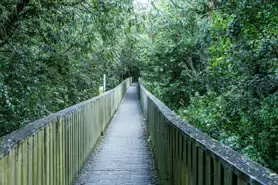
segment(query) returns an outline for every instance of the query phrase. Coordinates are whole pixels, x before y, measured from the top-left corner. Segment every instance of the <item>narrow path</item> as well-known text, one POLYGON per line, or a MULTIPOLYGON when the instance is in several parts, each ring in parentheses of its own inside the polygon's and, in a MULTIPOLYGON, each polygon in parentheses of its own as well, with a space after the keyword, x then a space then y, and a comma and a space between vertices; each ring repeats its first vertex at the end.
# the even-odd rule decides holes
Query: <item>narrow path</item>
POLYGON ((147 141, 147 133, 144 121, 142 115, 138 97, 138 84, 133 84, 129 88, 118 111, 112 120, 96 152, 90 157, 81 174, 76 181, 74 185, 153 185, 158 184, 157 175, 151 153, 147 141))

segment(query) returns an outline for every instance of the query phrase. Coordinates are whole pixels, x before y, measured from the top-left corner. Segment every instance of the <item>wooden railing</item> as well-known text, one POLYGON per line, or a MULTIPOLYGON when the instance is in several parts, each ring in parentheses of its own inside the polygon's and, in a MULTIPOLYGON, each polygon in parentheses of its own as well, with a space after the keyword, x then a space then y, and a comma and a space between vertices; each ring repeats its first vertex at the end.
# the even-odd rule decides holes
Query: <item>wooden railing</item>
POLYGON ((154 153, 161 182, 164 185, 271 185, 278 184, 278 176, 274 173, 258 164, 253 162, 219 142, 214 140, 197 129, 179 119, 172 111, 149 92, 140 83, 140 100, 142 105, 143 113, 147 121, 147 126, 151 139, 152 146, 154 153))
POLYGON ((112 90, 106 92, 102 95, 73 106, 23 127, 23 128, 0 139, 0 185, 70 185, 79 173, 100 136, 103 131, 111 119, 119 104, 124 94, 131 83, 131 77, 112 90))

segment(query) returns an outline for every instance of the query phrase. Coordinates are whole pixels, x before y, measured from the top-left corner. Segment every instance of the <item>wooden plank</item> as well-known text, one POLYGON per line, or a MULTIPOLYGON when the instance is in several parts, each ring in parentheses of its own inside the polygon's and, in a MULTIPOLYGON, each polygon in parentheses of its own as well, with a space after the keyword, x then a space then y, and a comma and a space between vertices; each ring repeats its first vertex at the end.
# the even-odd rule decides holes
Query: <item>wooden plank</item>
POLYGON ((41 134, 40 136, 41 131, 37 131, 39 132, 35 135, 37 135, 36 144, 37 147, 36 152, 36 156, 37 156, 36 160, 36 164, 37 168, 33 169, 36 171, 36 181, 34 181, 35 184, 39 184, 40 182, 42 185, 41 174, 41 170, 43 167, 43 165, 41 163, 41 158, 42 154, 41 150, 42 146, 40 142, 41 140, 41 134), (38 167, 39 165, 39 169, 38 167))
POLYGON ((70 118, 70 133, 69 138, 70 136, 70 155, 69 153, 70 157, 70 171, 69 180, 69 184, 72 184, 74 168, 73 170, 73 161, 74 147, 73 149, 74 145, 73 136, 74 132, 73 123, 73 113, 71 113, 70 118))
POLYGON ((188 185, 187 178, 188 180, 187 175, 188 177, 187 173, 188 175, 187 164, 187 140, 185 136, 183 134, 183 185, 188 185))
MULTIPOLYGON (((87 156, 88 150, 88 146, 86 141, 87 133, 89 133, 89 131, 94 123, 94 119, 96 118, 89 119, 91 120, 91 124, 87 125, 86 118, 85 120, 86 111, 90 111, 87 109, 83 110, 82 109, 82 113, 81 118, 82 116, 81 125, 80 135, 81 143, 81 148, 80 152, 82 157, 82 165, 86 164, 85 163, 85 156, 87 156), (89 129, 84 129, 87 128, 89 129)), ((92 107, 94 103, 95 102, 91 102, 93 103, 89 106, 92 107)))
MULTIPOLYGON (((92 103, 93 109, 91 113, 91 117, 93 115, 95 116, 91 118, 90 121, 84 117, 82 124, 82 141, 83 143, 82 148, 84 148, 86 152, 85 155, 83 154, 83 162, 85 162, 85 156, 87 156, 89 153, 90 146, 94 136, 91 133, 93 128, 98 128, 95 126, 97 122, 97 114, 96 116, 97 110, 95 109, 96 103, 97 102, 94 102, 92 103), (90 129, 85 129, 88 128, 90 129)), ((84 110, 82 114, 87 117, 89 110, 84 110)))
POLYGON ((17 146, 15 146, 12 150, 11 148, 10 154, 9 154, 11 158, 11 183, 12 185, 16 183, 16 150, 17 146))
POLYGON ((178 149, 179 155, 179 179, 178 183, 179 185, 183 185, 183 138, 181 133, 179 132, 178 138, 179 140, 179 151, 178 149))
POLYGON ((234 185, 232 184, 233 180, 233 174, 231 170, 226 166, 225 165, 224 172, 224 185, 234 185))
POLYGON ((78 140, 79 132, 78 134, 79 130, 79 118, 78 113, 79 115, 79 111, 78 109, 75 113, 76 118, 75 127, 75 178, 79 173, 79 154, 78 156, 79 148, 79 138, 78 140))
POLYGON ((71 183, 71 177, 72 169, 71 171, 72 167, 72 162, 71 157, 72 159, 72 152, 71 154, 72 150, 72 126, 71 115, 69 115, 68 118, 68 141, 69 139, 68 147, 68 151, 66 151, 66 152, 68 156, 68 170, 67 181, 68 179, 67 185, 70 185, 71 183))
POLYGON ((191 155, 192 161, 192 184, 196 185, 197 183, 198 185, 198 150, 196 144, 196 142, 193 138, 191 141, 192 145, 192 149, 191 147, 192 153, 192 157, 191 155))
POLYGON ((49 128, 49 170, 48 174, 49 178, 49 185, 52 185, 53 181, 53 120, 52 123, 48 126, 49 128))
POLYGON ((28 144, 27 148, 28 152, 27 151, 28 157, 28 171, 27 175, 28 177, 27 181, 28 185, 32 185, 33 183, 33 174, 34 176, 33 171, 33 136, 29 136, 27 140, 28 140, 28 144))
POLYGON ((77 175, 79 175, 81 168, 81 164, 80 149, 80 144, 81 146, 80 137, 80 118, 81 120, 80 113, 81 112, 80 109, 77 113, 77 133, 76 131, 77 135, 77 142, 76 140, 77 144, 77 150, 76 148, 77 152, 77 175))
POLYGON ((206 185, 213 185, 213 163, 211 162, 212 160, 210 155, 206 152, 206 163, 205 168, 206 166, 205 173, 205 179, 206 185))
POLYGON ((50 146, 49 145, 50 143, 49 139, 50 141, 49 136, 50 138, 49 133, 50 135, 49 131, 49 127, 47 127, 45 128, 44 137, 45 144, 44 151, 44 159, 45 167, 44 171, 45 185, 50 185, 49 177, 50 165, 50 159, 49 150, 50 146))
POLYGON ((72 114, 73 118, 72 116, 72 125, 73 129, 72 134, 72 155, 73 153, 72 158, 72 181, 75 177, 76 165, 76 159, 75 161, 76 155, 76 112, 75 110, 72 114))
POLYGON ((78 144, 79 146, 78 139, 78 109, 75 113, 75 124, 74 122, 75 126, 74 138, 75 148, 75 160, 74 158, 75 162, 74 160, 75 164, 75 167, 74 180, 75 178, 78 174, 78 168, 79 168, 78 164, 79 160, 78 155, 78 144))
MULTIPOLYGON (((81 155, 81 151, 80 153, 82 142, 81 144, 80 136, 81 132, 80 134, 81 127, 80 129, 81 123, 81 118, 80 113, 81 115, 80 111, 81 113, 80 109, 77 113, 77 169, 78 167, 77 172, 78 175, 80 173, 82 160, 81 155)), ((85 108, 83 110, 87 108, 85 106, 85 108)))
POLYGON ((64 136, 63 129, 63 117, 60 117, 58 120, 58 140, 59 146, 58 144, 57 150, 59 157, 57 172, 58 176, 57 183, 57 185, 64 185, 63 182, 63 169, 65 168, 63 164, 64 160, 62 159, 64 159, 63 146, 64 142, 63 141, 64 136))
POLYGON ((4 185, 11 185, 11 174, 10 169, 11 171, 10 162, 10 157, 8 153, 6 156, 5 154, 4 161, 4 179, 5 177, 4 181, 4 185))
POLYGON ((44 165, 44 130, 40 130, 38 133, 37 144, 38 147, 37 152, 37 166, 38 164, 39 168, 37 168, 37 175, 38 173, 37 180, 37 184, 44 184, 44 180, 43 176, 44 172, 43 169, 45 168, 44 165))
POLYGON ((37 157, 38 144, 37 146, 38 131, 37 134, 36 132, 33 138, 33 149, 32 153, 33 157, 32 169, 33 179, 32 178, 33 185, 37 185, 38 171, 37 167, 38 168, 41 168, 41 166, 38 166, 37 159, 38 155, 37 157))
MULTIPOLYGON (((94 116, 92 120, 92 121, 91 125, 89 121, 87 120, 89 119, 84 119, 84 121, 83 125, 85 125, 83 129, 83 134, 84 132, 83 136, 84 148, 85 148, 87 152, 86 153, 87 156, 89 152, 89 148, 91 148, 91 144, 93 140, 94 137, 96 137, 92 134, 93 130, 93 126, 96 130, 97 128, 97 118, 98 120, 97 115, 98 117, 97 112, 98 114, 97 105, 97 101, 96 101, 94 102, 93 103, 93 110, 94 116), (88 127, 91 129, 86 129, 84 128, 88 127)), ((86 110, 85 112, 84 110, 84 115, 86 115, 88 114, 88 110, 86 110)))
POLYGON ((55 185, 56 185, 57 177, 57 160, 58 156, 57 158, 57 153, 56 149, 58 144, 57 141, 57 120, 55 119, 52 124, 52 140, 53 138, 52 146, 53 144, 52 150, 53 158, 52 162, 53 161, 52 165, 53 175, 52 184, 55 185))
POLYGON ((192 147, 191 140, 189 137, 187 140, 187 154, 188 166, 187 171, 188 171, 187 175, 188 173, 187 179, 188 177, 188 185, 193 185, 192 170, 192 147))
POLYGON ((76 164, 77 160, 76 161, 77 155, 76 156, 77 149, 76 151, 77 145, 76 141, 77 131, 76 133, 77 123, 76 125, 77 118, 76 111, 74 111, 73 114, 73 173, 72 180, 74 180, 75 179, 77 166, 76 164))
POLYGON ((175 166, 174 170, 175 168, 174 174, 175 172, 175 184, 178 184, 179 180, 179 167, 180 163, 179 158, 179 151, 178 153, 179 147, 178 132, 178 131, 175 127, 174 132, 175 136, 174 134, 175 140, 174 139, 175 144, 175 149, 174 147, 175 154, 174 158, 175 160, 175 164, 174 168, 175 166))
POLYGON ((170 173, 169 168, 170 162, 169 164, 170 155, 169 157, 170 153, 170 143, 169 141, 170 137, 169 132, 169 128, 170 128, 165 121, 165 147, 164 153, 165 151, 165 155, 164 159, 167 160, 163 163, 165 163, 164 171, 165 169, 165 174, 162 184, 167 184, 169 183, 170 173))
POLYGON ((176 141, 175 132, 176 132, 174 128, 172 127, 171 126, 172 134, 172 150, 171 148, 172 152, 172 182, 171 180, 172 184, 176 184, 176 141))
POLYGON ((161 153, 160 149, 161 147, 161 143, 160 134, 161 136, 160 130, 160 126, 158 114, 155 114, 154 117, 155 125, 154 123, 155 129, 155 137, 154 139, 156 154, 157 163, 159 170, 161 166, 160 167, 161 163, 161 153))
POLYGON ((22 146, 22 172, 21 170, 22 174, 22 185, 28 185, 28 141, 27 139, 23 141, 22 146))
POLYGON ((214 178, 215 176, 214 181, 214 185, 222 185, 221 180, 221 165, 219 161, 215 159, 214 160, 214 178))
POLYGON ((202 148, 200 147, 198 147, 198 185, 206 185, 204 174, 205 168, 205 163, 204 152, 202 148))
POLYGON ((162 155, 163 151, 162 149, 163 147, 163 137, 161 128, 162 126, 160 119, 160 116, 157 112, 156 117, 156 123, 158 128, 157 133, 157 146, 159 157, 159 169, 161 169, 163 161, 162 155))
POLYGON ((16 165, 15 163, 16 167, 16 185, 21 185, 22 183, 22 160, 23 162, 22 155, 22 143, 19 143, 17 147, 16 156, 16 165))
POLYGON ((173 130, 171 126, 169 128, 169 144, 170 142, 169 147, 169 162, 170 160, 169 167, 169 184, 173 184, 173 133, 172 129, 173 130))
POLYGON ((62 149, 61 140, 61 134, 62 136, 61 129, 61 118, 58 118, 56 126, 56 130, 55 134, 56 140, 56 144, 55 148, 56 152, 56 179, 55 183, 58 185, 62 184, 61 182, 61 178, 62 174, 60 173, 61 171, 60 172, 61 164, 61 157, 62 159, 61 152, 61 147, 62 149))
POLYGON ((0 156, 0 184, 3 185, 5 184, 4 180, 5 182, 5 170, 4 172, 5 167, 4 162, 5 164, 5 156, 0 156))
MULTIPOLYGON (((84 153, 86 153, 83 147, 84 147, 84 143, 82 135, 83 133, 83 129, 84 123, 82 122, 83 120, 83 115, 84 117, 83 112, 88 109, 83 109, 80 111, 79 118, 79 159, 80 157, 79 161, 80 165, 79 163, 79 173, 80 173, 83 167, 84 161, 85 163, 84 158, 84 153)), ((91 103, 90 106, 88 107, 91 107, 91 103)), ((88 127, 87 127, 88 129, 90 128, 88 127)))
POLYGON ((164 176, 164 177, 168 183, 169 176, 168 165, 169 167, 168 159, 169 155, 168 157, 169 153, 169 137, 168 128, 169 128, 166 122, 165 121, 164 119, 164 146, 163 144, 164 148, 163 158, 164 174, 163 172, 164 176), (165 161, 166 159, 166 163, 165 161))
POLYGON ((65 149, 65 154, 64 152, 65 156, 65 185, 69 185, 70 168, 70 120, 68 114, 65 118, 65 135, 66 133, 65 142, 66 142, 65 149))
POLYGON ((61 183, 62 181, 61 185, 65 185, 66 183, 66 123, 65 118, 62 118, 61 122, 62 132, 61 139, 61 143, 62 147, 60 148, 62 149, 61 156, 62 154, 61 161, 61 170, 60 168, 62 176, 61 177, 61 183))

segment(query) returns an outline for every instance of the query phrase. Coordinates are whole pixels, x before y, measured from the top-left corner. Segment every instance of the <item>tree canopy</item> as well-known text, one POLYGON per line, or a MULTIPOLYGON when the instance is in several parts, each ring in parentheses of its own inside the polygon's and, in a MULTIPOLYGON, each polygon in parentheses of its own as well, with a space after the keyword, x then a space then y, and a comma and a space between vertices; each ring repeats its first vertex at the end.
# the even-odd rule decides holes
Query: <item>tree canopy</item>
POLYGON ((277 33, 278 27, 278 2, 273 0, 249 0, 217 1, 195 0, 191 1, 163 0, 152 2, 153 9, 149 14, 147 34, 140 42, 141 54, 138 60, 144 65, 141 72, 145 85, 159 98, 174 110, 181 118, 218 140, 254 160, 276 171, 278 170, 278 61, 277 33))
POLYGON ((103 74, 108 75, 108 89, 120 82, 134 66, 133 59, 133 46, 136 40, 134 33, 141 26, 136 25, 136 17, 133 12, 132 1, 100 0, 83 0, 70 2, 61 0, 35 1, 30 0, 12 1, 8 0, 0 2, 0 104, 0 135, 6 134, 34 120, 92 97, 98 94, 103 74))

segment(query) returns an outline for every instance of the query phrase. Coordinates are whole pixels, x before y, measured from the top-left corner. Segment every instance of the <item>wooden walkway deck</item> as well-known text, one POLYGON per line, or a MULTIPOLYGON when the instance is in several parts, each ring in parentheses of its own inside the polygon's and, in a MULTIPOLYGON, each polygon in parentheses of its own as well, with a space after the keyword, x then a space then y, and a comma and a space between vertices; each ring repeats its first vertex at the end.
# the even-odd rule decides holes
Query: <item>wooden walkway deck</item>
POLYGON ((96 150, 89 159, 82 172, 74 184, 77 185, 153 185, 158 184, 157 172, 156 172, 154 163, 147 139, 148 137, 139 102, 138 95, 138 84, 133 84, 128 90, 121 105, 120 106, 116 114, 109 125, 105 134, 96 150))

